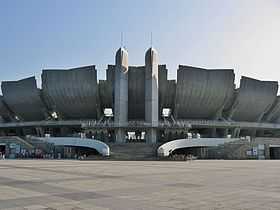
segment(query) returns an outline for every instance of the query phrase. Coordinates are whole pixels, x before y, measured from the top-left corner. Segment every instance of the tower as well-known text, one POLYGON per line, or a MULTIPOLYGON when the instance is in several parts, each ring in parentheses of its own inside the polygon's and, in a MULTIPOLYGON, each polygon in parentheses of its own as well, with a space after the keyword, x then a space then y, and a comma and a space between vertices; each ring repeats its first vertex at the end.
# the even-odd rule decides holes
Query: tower
POLYGON ((116 54, 115 61, 115 69, 114 90, 114 122, 117 127, 115 131, 116 142, 119 143, 124 143, 125 141, 125 131, 124 127, 127 126, 128 116, 128 53, 125 49, 121 47, 117 52, 116 54))
POLYGON ((157 141, 157 135, 158 117, 158 64, 158 55, 157 51, 153 48, 152 47, 147 50, 147 51, 145 55, 145 122, 149 123, 149 128, 146 129, 146 139, 147 143, 156 143, 157 141))

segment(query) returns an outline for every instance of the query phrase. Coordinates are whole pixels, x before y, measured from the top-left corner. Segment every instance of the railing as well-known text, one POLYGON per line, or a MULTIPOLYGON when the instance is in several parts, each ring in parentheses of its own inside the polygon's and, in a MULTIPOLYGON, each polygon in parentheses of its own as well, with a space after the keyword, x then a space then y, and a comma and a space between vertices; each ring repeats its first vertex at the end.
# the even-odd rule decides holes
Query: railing
POLYGON ((59 126, 80 126, 83 128, 116 128, 120 127, 141 128, 175 128, 186 129, 194 127, 221 128, 245 128, 252 129, 256 128, 267 129, 280 129, 280 124, 269 123, 261 122, 260 123, 254 122, 243 122, 229 121, 207 120, 180 120, 170 121, 166 120, 164 121, 160 121, 157 123, 148 123, 144 121, 130 121, 126 123, 121 124, 115 123, 111 120, 106 120, 101 121, 93 120, 75 120, 43 121, 22 122, 0 123, 0 128, 25 127, 36 127, 59 126))
POLYGON ((122 127, 141 128, 153 128, 151 127, 160 128, 191 128, 191 125, 187 122, 181 121, 183 122, 177 121, 173 123, 166 121, 165 122, 161 121, 157 123, 149 123, 142 121, 128 121, 130 122, 120 124, 112 122, 107 122, 109 121, 103 122, 98 122, 94 120, 95 121, 90 121, 82 123, 82 127, 85 128, 91 128, 108 127, 115 128, 122 127))
POLYGON ((0 137, 0 141, 4 141, 7 140, 5 141, 15 142, 15 141, 21 144, 26 146, 27 148, 32 149, 34 148, 34 146, 25 140, 17 136, 7 136, 3 137, 0 137))

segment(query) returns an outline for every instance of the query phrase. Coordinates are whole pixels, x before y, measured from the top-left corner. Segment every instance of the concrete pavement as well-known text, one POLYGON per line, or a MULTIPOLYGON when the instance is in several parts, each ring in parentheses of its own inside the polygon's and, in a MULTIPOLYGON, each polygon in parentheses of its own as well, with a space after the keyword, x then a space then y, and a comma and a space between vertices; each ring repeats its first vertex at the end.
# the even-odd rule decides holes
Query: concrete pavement
POLYGON ((0 160, 0 209, 13 210, 55 210, 80 210, 84 209, 101 210, 113 209, 117 210, 150 209, 158 209, 169 210, 173 209, 196 210, 254 210, 276 210, 280 209, 280 161, 233 161, 211 160, 187 162, 133 161, 83 161, 61 160, 0 160))

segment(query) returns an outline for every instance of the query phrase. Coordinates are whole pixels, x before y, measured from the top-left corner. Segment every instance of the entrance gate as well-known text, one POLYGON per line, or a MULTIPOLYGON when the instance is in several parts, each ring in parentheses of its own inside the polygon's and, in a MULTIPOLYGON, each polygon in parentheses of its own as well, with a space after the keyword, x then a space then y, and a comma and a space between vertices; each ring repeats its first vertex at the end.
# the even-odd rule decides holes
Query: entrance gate
POLYGON ((270 159, 280 159, 280 145, 270 145, 269 147, 269 151, 270 159))

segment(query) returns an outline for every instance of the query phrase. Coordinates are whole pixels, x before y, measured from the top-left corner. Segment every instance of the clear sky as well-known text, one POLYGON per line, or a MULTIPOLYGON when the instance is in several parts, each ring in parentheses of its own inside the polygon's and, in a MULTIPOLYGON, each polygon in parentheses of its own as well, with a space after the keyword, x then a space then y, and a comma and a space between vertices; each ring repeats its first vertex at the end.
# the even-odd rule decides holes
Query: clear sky
POLYGON ((241 75, 267 80, 280 80, 280 0, 274 0, 184 0, 143 0, 139 1, 123 0, 79 0, 0 0, 0 80, 16 80, 35 75, 39 79, 42 68, 67 68, 93 64, 97 66, 99 79, 105 78, 105 69, 108 64, 114 64, 114 53, 120 45, 120 33, 124 33, 124 43, 129 53, 129 65, 144 65, 144 52, 150 45, 150 33, 153 32, 153 46, 158 50, 161 64, 167 64, 170 78, 176 78, 176 71, 179 64, 185 64, 208 68, 231 68, 235 69, 237 84, 241 75))

